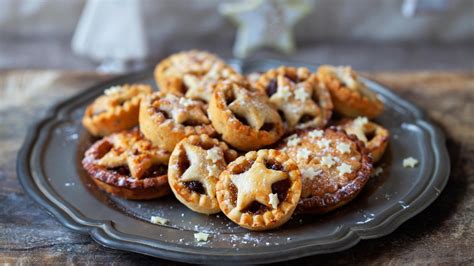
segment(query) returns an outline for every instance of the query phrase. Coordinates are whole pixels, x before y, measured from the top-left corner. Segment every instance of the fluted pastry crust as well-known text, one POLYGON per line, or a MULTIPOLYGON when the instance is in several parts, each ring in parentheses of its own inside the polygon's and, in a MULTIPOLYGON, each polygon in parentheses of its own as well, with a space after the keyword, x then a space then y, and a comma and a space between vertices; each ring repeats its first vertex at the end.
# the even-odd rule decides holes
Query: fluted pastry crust
POLYGON ((258 91, 253 91, 248 87, 233 83, 221 83, 217 87, 209 104, 209 116, 216 131, 222 135, 222 139, 237 149, 246 151, 258 149, 264 146, 275 143, 284 133, 284 129, 281 119, 276 110, 270 104, 266 95, 258 91))
POLYGON ((270 70, 260 76, 255 86, 261 91, 267 94, 271 102, 279 111, 285 123, 287 130, 291 130, 312 127, 322 127, 326 125, 332 114, 333 104, 329 92, 324 86, 320 86, 318 79, 308 68, 302 67, 289 67, 281 66, 281 67, 270 70))
POLYGON ((349 67, 336 67, 327 65, 323 65, 318 68, 317 74, 322 83, 328 88, 336 111, 344 115, 351 117, 365 116, 371 118, 377 117, 383 112, 384 106, 378 95, 370 90, 359 78, 357 73, 349 67))
POLYGON ((100 188, 114 195, 128 199, 136 200, 157 198, 170 193, 170 189, 167 180, 167 166, 170 153, 154 146, 151 142, 144 138, 136 128, 132 130, 116 133, 103 138, 92 145, 85 153, 82 163, 84 168, 100 188))
POLYGON ((372 168, 371 160, 363 144, 354 137, 346 135, 344 131, 339 131, 334 128, 323 130, 309 130, 301 131, 285 139, 279 147, 279 148, 287 153, 290 157, 296 161, 301 172, 303 187, 300 201, 298 202, 297 212, 304 213, 324 213, 335 209, 342 206, 355 198, 365 185, 369 178, 372 168))
POLYGON ((252 230, 267 230, 278 227, 289 220, 299 200, 301 191, 301 175, 295 162, 291 159, 282 151, 262 149, 258 151, 252 151, 230 163, 226 169, 221 174, 216 187, 217 191, 217 197, 221 210, 229 219, 243 227, 252 230))
POLYGON ((216 84, 223 82, 229 82, 246 83, 245 78, 234 70, 231 66, 227 65, 224 61, 215 55, 207 52, 195 50, 190 50, 174 54, 165 59, 158 64, 155 70, 155 79, 161 91, 183 94, 188 98, 209 102, 216 84))
POLYGON ((234 160, 237 156, 237 152, 229 148, 226 144, 204 134, 199 136, 196 135, 190 136, 180 141, 176 146, 170 158, 168 173, 168 178, 171 189, 178 200, 193 211, 206 214, 212 214, 220 212, 219 206, 216 196, 216 185, 219 175, 226 167, 228 163, 234 160))
POLYGON ((152 89, 151 86, 143 84, 126 84, 122 85, 114 86, 105 91, 104 95, 100 96, 86 108, 82 122, 84 127, 94 136, 104 136, 124 130, 130 129, 138 125, 138 117, 140 101, 143 97, 152 93, 152 89))
POLYGON ((210 121, 207 116, 206 105, 200 101, 188 99, 180 95, 176 95, 172 93, 157 92, 143 99, 140 109, 139 119, 140 129, 142 133, 156 145, 171 152, 177 143, 187 136, 203 134, 214 135, 215 131, 210 121))

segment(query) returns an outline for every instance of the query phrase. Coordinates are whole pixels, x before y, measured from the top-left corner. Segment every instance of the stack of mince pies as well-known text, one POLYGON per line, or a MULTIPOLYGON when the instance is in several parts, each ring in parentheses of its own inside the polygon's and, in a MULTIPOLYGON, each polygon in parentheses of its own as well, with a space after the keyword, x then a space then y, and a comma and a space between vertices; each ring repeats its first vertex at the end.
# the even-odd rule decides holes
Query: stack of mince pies
POLYGON ((183 204, 193 211, 208 215, 223 212, 230 220, 249 230, 266 230, 278 227, 288 221, 294 212, 312 215, 322 214, 343 206, 357 196, 370 178, 374 164, 381 159, 388 145, 389 131, 371 120, 383 112, 383 103, 378 95, 370 90, 350 67, 321 66, 315 73, 304 67, 281 66, 263 73, 241 74, 216 55, 204 51, 190 50, 171 55, 156 66, 154 74, 159 90, 154 92, 151 86, 144 84, 124 84, 111 87, 87 107, 83 119, 83 125, 97 140, 85 153, 82 164, 98 187, 111 194, 131 200, 147 200, 156 199, 171 193, 183 204))

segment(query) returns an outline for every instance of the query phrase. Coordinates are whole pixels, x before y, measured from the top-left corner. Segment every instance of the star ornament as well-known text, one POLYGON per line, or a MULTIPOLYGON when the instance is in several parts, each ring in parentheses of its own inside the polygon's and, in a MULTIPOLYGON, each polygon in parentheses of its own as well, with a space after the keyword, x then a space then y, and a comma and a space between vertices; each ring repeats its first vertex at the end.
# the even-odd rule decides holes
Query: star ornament
POLYGON ((305 0, 245 0, 237 2, 220 4, 219 11, 222 15, 227 17, 238 26, 237 38, 234 47, 234 56, 243 58, 249 55, 253 51, 260 47, 271 47, 285 53, 289 53, 293 51, 295 46, 292 31, 297 22, 310 12, 311 8, 311 4, 305 0))
POLYGON ((273 193, 271 187, 273 183, 283 180, 287 178, 287 174, 281 171, 279 171, 268 169, 262 161, 256 160, 249 170, 241 174, 231 176, 231 180, 236 187, 238 191, 236 207, 241 211, 251 204, 254 200, 268 207, 273 207, 273 205, 270 201, 269 195, 273 193))

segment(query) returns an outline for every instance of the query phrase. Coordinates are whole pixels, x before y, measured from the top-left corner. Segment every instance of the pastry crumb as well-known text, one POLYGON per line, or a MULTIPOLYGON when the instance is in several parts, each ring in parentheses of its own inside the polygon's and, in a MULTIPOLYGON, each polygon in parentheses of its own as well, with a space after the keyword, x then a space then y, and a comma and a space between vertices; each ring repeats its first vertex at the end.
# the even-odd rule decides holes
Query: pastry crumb
POLYGON ((379 166, 380 167, 376 167, 373 171, 371 175, 374 176, 378 176, 383 173, 383 168, 379 166))
POLYGON ((156 224, 165 225, 169 223, 169 220, 158 216, 151 216, 150 221, 151 223, 156 224))
POLYGON ((408 168, 413 168, 417 166, 415 165, 417 165, 419 161, 416 159, 412 157, 408 157, 403 160, 403 167, 408 168))
POLYGON ((314 130, 310 132, 309 131, 309 136, 312 138, 319 138, 323 136, 324 132, 323 130, 314 130))
POLYGON ((209 234, 200 232, 196 233, 194 235, 195 240, 197 240, 199 242, 206 242, 208 240, 209 234))
POLYGON ((275 209, 278 207, 279 201, 277 193, 270 193, 269 196, 269 204, 271 204, 274 210, 275 209))

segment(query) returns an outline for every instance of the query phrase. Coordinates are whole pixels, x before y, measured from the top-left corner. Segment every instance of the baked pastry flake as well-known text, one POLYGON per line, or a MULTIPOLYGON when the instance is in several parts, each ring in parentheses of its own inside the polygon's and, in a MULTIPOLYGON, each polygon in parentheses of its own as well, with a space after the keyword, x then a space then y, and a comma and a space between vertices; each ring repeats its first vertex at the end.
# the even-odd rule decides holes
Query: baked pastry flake
POLYGON ((217 87, 209 104, 209 116, 216 131, 222 135, 223 140, 240 150, 254 150, 264 146, 269 145, 275 142, 283 135, 284 131, 283 125, 280 117, 277 112, 270 104, 267 97, 262 93, 257 91, 253 91, 248 87, 235 83, 221 83, 217 87))
POLYGON ((210 121, 207 116, 206 106, 203 102, 190 99, 172 93, 156 92, 145 98, 140 107, 139 122, 142 133, 156 145, 171 152, 179 141, 187 136, 201 134, 213 135, 215 131, 210 121))
POLYGON ((333 107, 330 95, 328 91, 324 86, 320 86, 317 77, 308 68, 302 67, 281 67, 272 69, 261 75, 256 83, 256 87, 267 94, 272 104, 277 108, 286 124, 288 130, 292 130, 296 128, 319 127, 325 126, 331 117, 333 107))
POLYGON ((197 212, 207 214, 212 214, 220 212, 219 206, 216 196, 216 185, 219 175, 226 167, 228 163, 234 160, 237 156, 237 152, 228 148, 226 144, 206 135, 194 135, 181 140, 176 146, 170 158, 168 174, 168 180, 171 188, 177 199, 189 208, 197 212))
POLYGON ((104 94, 95 99, 86 109, 82 121, 84 127, 94 136, 104 136, 124 130, 130 129, 138 125, 138 115, 140 102, 143 97, 152 93, 152 89, 151 86, 143 84, 125 84, 111 87, 103 92, 104 94))
POLYGON ((136 200, 149 199, 160 197, 169 193, 170 191, 167 179, 167 167, 170 154, 166 151, 158 148, 149 141, 143 137, 137 129, 116 133, 103 138, 92 145, 86 152, 82 162, 84 168, 100 188, 114 195, 128 199, 136 200))
POLYGON ((344 115, 351 117, 365 116, 369 118, 375 118, 383 112, 383 103, 377 94, 373 92, 360 80, 358 75, 351 67, 323 65, 318 68, 317 74, 322 83, 327 87, 331 95, 335 110, 344 115))
POLYGON ((354 137, 348 136, 344 132, 333 129, 320 130, 319 129, 301 131, 285 139, 279 147, 295 160, 300 170, 302 177, 302 191, 301 198, 297 207, 297 211, 303 213, 324 213, 340 207, 353 199, 362 190, 369 178, 372 170, 371 160, 363 144, 354 137))
POLYGON ((252 230, 268 230, 279 226, 285 223, 291 216, 299 200, 301 191, 301 177, 296 163, 291 159, 282 151, 262 149, 258 151, 252 151, 230 163, 226 169, 221 173, 217 186, 217 198, 221 209, 226 216, 233 221, 243 227, 252 230))

